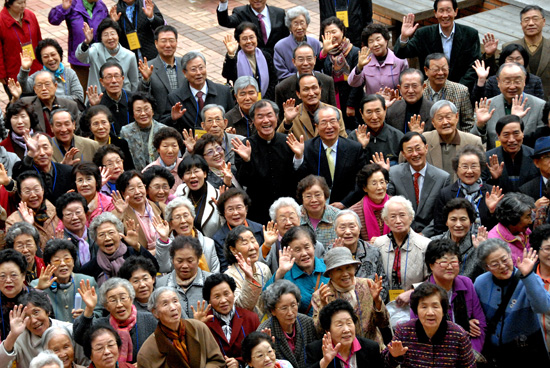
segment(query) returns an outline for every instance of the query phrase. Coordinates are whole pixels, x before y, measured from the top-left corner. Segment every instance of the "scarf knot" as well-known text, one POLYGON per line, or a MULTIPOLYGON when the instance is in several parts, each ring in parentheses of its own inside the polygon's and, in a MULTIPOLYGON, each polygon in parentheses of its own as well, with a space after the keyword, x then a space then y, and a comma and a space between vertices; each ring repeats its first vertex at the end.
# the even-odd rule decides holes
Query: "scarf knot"
POLYGON ((109 322, 112 327, 117 331, 122 341, 118 362, 128 362, 133 362, 133 344, 132 339, 130 333, 131 329, 136 325, 137 321, 137 311, 136 307, 132 303, 131 309, 131 313, 129 317, 124 321, 120 321, 115 318, 111 315, 109 318, 109 322))

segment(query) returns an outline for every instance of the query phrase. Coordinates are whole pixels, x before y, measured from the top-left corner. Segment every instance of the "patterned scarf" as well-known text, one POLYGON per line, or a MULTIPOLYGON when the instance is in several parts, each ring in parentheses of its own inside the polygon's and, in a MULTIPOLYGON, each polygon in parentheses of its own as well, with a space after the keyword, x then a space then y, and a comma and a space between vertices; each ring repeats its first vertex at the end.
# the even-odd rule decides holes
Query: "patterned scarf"
MULTIPOLYGON (((24 154, 26 155, 27 153, 27 146, 23 137, 16 134, 17 133, 11 132, 11 138, 13 142, 14 143, 25 150, 24 154)), ((31 137, 34 133, 32 129, 31 129, 29 133, 29 134, 31 137)))
POLYGON ((353 46, 348 38, 344 38, 340 44, 329 52, 330 60, 333 66, 332 76, 335 82, 342 81, 346 81, 350 73, 350 67, 347 62, 346 57, 351 50, 353 46))
POLYGON ((123 256, 127 251, 127 247, 124 243, 120 242, 118 249, 112 254, 108 255, 101 251, 97 252, 97 260, 98 264, 103 271, 98 278, 98 282, 102 283, 110 277, 115 276, 125 260, 124 260, 123 256))
POLYGON ((34 211, 35 213, 34 218, 37 223, 41 226, 43 226, 45 222, 49 219, 49 217, 47 213, 47 208, 46 203, 47 202, 43 201, 38 209, 39 210, 34 211))
POLYGON ((476 219, 472 227, 472 233, 477 235, 477 230, 481 225, 481 221, 477 203, 482 200, 483 200, 483 196, 481 192, 481 188, 483 185, 482 179, 478 178, 476 182, 470 185, 463 183, 459 178, 458 182, 459 186, 459 190, 463 193, 465 197, 472 205, 475 210, 476 214, 476 219))
MULTIPOLYGON (((54 76, 57 82, 66 83, 64 76, 65 68, 62 62, 60 62, 58 69, 55 71, 53 71, 54 76)), ((44 71, 53 72, 45 66, 43 68, 44 71)))
POLYGON ((120 321, 116 319, 111 315, 109 318, 110 325, 117 331, 122 341, 118 362, 133 362, 133 346, 132 339, 130 334, 130 330, 136 325, 137 319, 137 311, 136 306, 132 304, 131 308, 132 310, 130 315, 126 321, 120 321))
POLYGON ((189 358, 186 344, 185 339, 186 338, 185 331, 185 326, 182 318, 180 321, 179 331, 174 331, 160 323, 158 325, 163 334, 172 342, 172 345, 177 351, 186 363, 189 364, 189 358))
POLYGON ((233 318, 235 314, 235 306, 233 306, 232 310, 227 315, 223 315, 219 313, 214 309, 212 309, 213 313, 213 314, 216 318, 220 320, 221 327, 223 331, 228 343, 231 341, 231 336, 232 332, 231 323, 233 318))

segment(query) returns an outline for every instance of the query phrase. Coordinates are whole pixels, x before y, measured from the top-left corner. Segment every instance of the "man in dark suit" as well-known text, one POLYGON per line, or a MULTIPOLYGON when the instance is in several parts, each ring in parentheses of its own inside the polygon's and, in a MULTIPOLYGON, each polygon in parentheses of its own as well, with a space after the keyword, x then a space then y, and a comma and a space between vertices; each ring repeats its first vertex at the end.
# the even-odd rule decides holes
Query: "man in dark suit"
POLYGON ((339 131, 341 115, 338 109, 332 106, 322 106, 315 112, 314 119, 318 136, 308 141, 300 147, 293 135, 289 135, 289 144, 295 153, 294 166, 298 171, 298 179, 303 178, 311 174, 324 177, 331 191, 330 196, 330 205, 341 209, 351 206, 356 202, 355 188, 356 174, 366 164, 366 151, 361 143, 339 136, 339 131))
POLYGON ((423 135, 412 131, 405 134, 399 144, 400 150, 407 162, 394 166, 390 168, 390 182, 387 188, 388 195, 401 195, 408 199, 411 203, 415 212, 415 218, 411 226, 413 230, 422 234, 427 237, 433 236, 433 223, 432 223, 435 204, 442 188, 451 184, 450 177, 448 173, 428 163, 426 158, 428 150, 427 142, 423 135))
POLYGON ((181 64, 186 80, 180 88, 172 92, 168 96, 168 104, 166 105, 165 116, 163 123, 175 128, 180 132, 184 129, 201 129, 200 124, 201 122, 200 113, 203 107, 208 104, 214 104, 221 105, 227 111, 231 110, 235 105, 229 87, 219 84, 207 79, 206 60, 202 53, 194 51, 190 51, 182 57, 181 64))
POLYGON ((319 82, 321 89, 321 102, 334 106, 336 106, 334 82, 333 78, 322 73, 318 73, 314 71, 317 58, 312 47, 306 43, 302 43, 295 48, 294 52, 294 56, 292 60, 297 69, 297 73, 289 77, 278 83, 275 89, 275 100, 280 110, 279 119, 281 122, 284 118, 284 114, 283 103, 292 98, 296 100, 296 106, 303 101, 296 95, 296 83, 299 76, 303 74, 311 74, 315 73, 319 82))
POLYGON ((273 55, 273 50, 276 43, 289 35, 289 30, 285 23, 285 10, 277 7, 266 5, 267 0, 250 0, 250 5, 240 6, 233 9, 232 15, 228 16, 228 0, 221 0, 217 10, 217 16, 219 25, 229 28, 235 28, 242 22, 250 22, 256 25, 259 31, 258 43, 258 47, 268 51, 273 55))
POLYGON ((175 57, 177 46, 178 31, 175 27, 168 25, 164 25, 157 28, 154 33, 155 45, 159 56, 149 61, 140 62, 140 71, 143 77, 138 90, 147 92, 153 96, 157 103, 157 108, 154 114, 154 118, 159 120, 166 109, 168 94, 183 86, 185 79, 181 65, 181 57, 175 57))
POLYGON ((400 58, 409 58, 418 57, 420 65, 424 65, 426 56, 432 53, 444 53, 450 61, 448 80, 466 85, 471 90, 477 78, 472 66, 477 59, 481 59, 480 44, 477 30, 471 27, 455 23, 454 19, 458 14, 458 5, 456 0, 434 0, 434 12, 439 24, 421 27, 417 32, 418 24, 414 24, 414 14, 408 14, 404 19, 399 40, 395 41, 394 50, 395 55, 400 58))
POLYGON ((519 191, 532 197, 536 202, 541 201, 535 205, 538 207, 543 204, 549 204, 550 202, 548 198, 544 196, 547 183, 550 176, 550 137, 542 137, 536 140, 534 152, 531 157, 535 165, 540 170, 540 176, 534 178, 519 187, 519 191))

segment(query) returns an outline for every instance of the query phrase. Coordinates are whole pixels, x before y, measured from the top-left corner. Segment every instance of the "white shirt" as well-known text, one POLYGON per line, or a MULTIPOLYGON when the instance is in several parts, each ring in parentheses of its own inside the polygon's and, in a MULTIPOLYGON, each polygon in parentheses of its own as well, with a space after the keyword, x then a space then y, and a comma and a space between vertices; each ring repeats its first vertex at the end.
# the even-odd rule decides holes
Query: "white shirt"
MULTIPOLYGON (((338 139, 331 148, 332 149, 331 154, 332 157, 334 162, 335 168, 336 166, 337 153, 338 139)), ((294 169, 297 170, 303 162, 304 160, 303 155, 301 159, 297 159, 294 155, 293 161, 294 169)), ((323 142, 321 140, 324 150, 325 148, 325 153, 328 147, 324 142, 323 142)), ((320 162, 317 164, 320 165, 320 162)))
MULTIPOLYGON (((418 179, 419 195, 419 201, 420 203, 422 192, 423 184, 426 173, 427 168, 427 164, 425 164, 424 168, 419 171, 420 175, 418 179)), ((409 165, 411 173, 411 174, 413 177, 413 184, 414 182, 414 175, 417 171, 412 168, 413 167, 409 165)))
MULTIPOLYGON (((263 16, 263 20, 265 24, 266 32, 268 38, 269 38, 271 31, 271 21, 270 19, 267 5, 266 5, 261 13, 263 16)), ((228 9, 228 2, 224 3, 220 2, 217 10, 221 12, 229 10, 228 9)), ((256 16, 257 17, 259 13, 252 9, 253 12, 256 16)), ((261 29, 259 29, 260 35, 261 37, 261 29)))

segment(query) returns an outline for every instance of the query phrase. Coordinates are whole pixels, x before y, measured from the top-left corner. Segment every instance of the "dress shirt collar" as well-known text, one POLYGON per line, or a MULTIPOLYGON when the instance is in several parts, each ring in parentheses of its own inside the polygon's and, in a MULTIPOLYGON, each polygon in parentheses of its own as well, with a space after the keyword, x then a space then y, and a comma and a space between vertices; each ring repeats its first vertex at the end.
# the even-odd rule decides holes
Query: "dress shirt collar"
MULTIPOLYGON (((418 171, 421 175, 424 178, 426 174, 427 166, 427 162, 424 167, 424 168, 419 171, 418 171)), ((417 171, 413 169, 413 168, 409 163, 409 167, 410 169, 411 175, 414 175, 417 171)))
MULTIPOLYGON (((208 85, 206 81, 203 87, 200 91, 201 91, 204 93, 203 99, 206 99, 206 96, 208 92, 208 85)), ((193 96, 193 97, 197 98, 196 95, 199 90, 193 88, 190 84, 189 87, 193 96)))
POLYGON ((264 18, 269 18, 268 6, 266 5, 262 11, 263 12, 258 12, 252 8, 252 10, 256 17, 259 15, 257 14, 262 14, 264 18))
POLYGON ((440 24, 438 27, 439 29, 439 33, 441 37, 448 40, 453 38, 455 33, 456 24, 453 21, 453 28, 449 36, 446 36, 443 31, 440 24))

